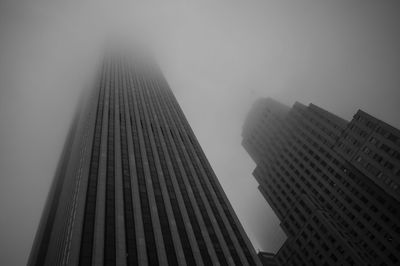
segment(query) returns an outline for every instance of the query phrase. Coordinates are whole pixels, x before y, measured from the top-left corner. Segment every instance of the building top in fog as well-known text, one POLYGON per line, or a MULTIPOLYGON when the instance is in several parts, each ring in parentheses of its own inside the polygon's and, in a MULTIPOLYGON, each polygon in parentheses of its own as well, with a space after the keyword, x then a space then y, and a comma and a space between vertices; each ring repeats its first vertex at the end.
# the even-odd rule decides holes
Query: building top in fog
POLYGON ((288 238, 277 254, 276 259, 280 265, 396 265, 400 260, 400 188, 400 159, 399 130, 359 110, 350 123, 313 104, 306 106, 300 103, 295 103, 292 108, 287 108, 271 99, 262 99, 255 103, 246 120, 243 130, 243 146, 258 165, 253 173, 259 184, 259 189, 281 221, 281 225, 288 238))

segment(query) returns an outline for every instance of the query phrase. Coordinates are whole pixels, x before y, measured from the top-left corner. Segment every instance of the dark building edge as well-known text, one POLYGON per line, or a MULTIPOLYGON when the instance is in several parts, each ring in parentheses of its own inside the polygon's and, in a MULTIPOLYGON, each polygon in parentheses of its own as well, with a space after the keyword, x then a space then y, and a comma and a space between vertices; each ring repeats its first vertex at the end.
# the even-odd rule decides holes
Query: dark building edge
MULTIPOLYGON (((83 109, 83 101, 81 100, 78 104, 72 119, 63 149, 60 155, 60 157, 52 183, 49 192, 45 201, 45 205, 38 225, 39 225, 33 242, 32 249, 28 258, 27 265, 38 266, 44 265, 55 217, 61 195, 61 191, 67 174, 67 169, 72 153, 74 140, 78 130, 79 121, 80 121, 83 109)), ((81 96, 85 96, 83 92, 81 96)))

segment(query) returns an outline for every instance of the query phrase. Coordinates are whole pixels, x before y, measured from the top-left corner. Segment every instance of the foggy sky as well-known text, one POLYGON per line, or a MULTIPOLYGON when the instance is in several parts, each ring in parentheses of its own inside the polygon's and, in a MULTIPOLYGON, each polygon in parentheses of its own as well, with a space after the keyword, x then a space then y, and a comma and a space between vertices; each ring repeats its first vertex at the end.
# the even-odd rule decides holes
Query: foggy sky
POLYGON ((73 112, 81 90, 92 86, 98 58, 106 44, 115 39, 145 40, 151 48, 247 233, 256 249, 276 252, 284 240, 279 222, 257 189, 257 184, 251 174, 255 166, 241 145, 241 129, 246 114, 254 100, 259 97, 272 97, 290 106, 296 101, 307 104, 311 102, 348 120, 361 109, 399 128, 400 70, 400 10, 398 1, 215 1, 94 1, 9 0, 0 3, 0 265, 25 265, 73 112))

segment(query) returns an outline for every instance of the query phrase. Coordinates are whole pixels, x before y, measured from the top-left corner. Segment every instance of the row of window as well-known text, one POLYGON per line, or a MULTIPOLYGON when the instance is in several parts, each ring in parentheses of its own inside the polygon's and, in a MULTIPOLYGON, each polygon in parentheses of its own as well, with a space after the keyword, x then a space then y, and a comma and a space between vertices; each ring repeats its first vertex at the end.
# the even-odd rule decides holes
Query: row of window
POLYGON ((337 138, 338 134, 338 130, 336 130, 338 126, 329 120, 324 118, 324 117, 316 112, 307 112, 298 108, 298 109, 295 110, 303 116, 303 117, 302 121, 307 130, 309 130, 316 138, 320 139, 323 143, 327 143, 329 141, 333 141, 337 138), (317 119, 312 117, 311 113, 312 114, 318 117, 317 119), (335 131, 327 127, 327 126, 332 127, 335 129, 335 131), (322 122, 317 121, 322 119, 322 122))
MULTIPOLYGON (((376 177, 379 180, 381 180, 392 189, 396 191, 397 190, 399 189, 399 185, 395 182, 391 176, 387 176, 377 167, 372 163, 370 163, 361 156, 356 157, 356 162, 360 164, 361 167, 365 169, 369 173, 376 177)), ((382 162, 379 158, 383 158, 382 157, 376 154, 372 157, 375 159, 382 162)), ((387 162, 382 166, 386 167, 391 163, 387 162)))
POLYGON ((355 120, 362 123, 366 126, 371 129, 375 129, 377 133, 384 137, 392 142, 397 145, 400 145, 400 138, 399 134, 397 134, 391 133, 396 130, 390 130, 383 128, 386 127, 379 123, 383 123, 381 122, 376 122, 378 123, 372 122, 372 120, 366 117, 363 117, 359 115, 354 116, 355 120), (376 130, 375 128, 376 126, 376 130))

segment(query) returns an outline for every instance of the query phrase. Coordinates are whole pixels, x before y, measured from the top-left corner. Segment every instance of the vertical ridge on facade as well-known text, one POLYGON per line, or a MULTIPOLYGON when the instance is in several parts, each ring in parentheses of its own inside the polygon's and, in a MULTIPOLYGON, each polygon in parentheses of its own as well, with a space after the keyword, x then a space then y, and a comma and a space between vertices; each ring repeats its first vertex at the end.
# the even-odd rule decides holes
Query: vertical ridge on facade
POLYGON ((100 147, 102 126, 104 102, 105 86, 106 86, 105 81, 106 69, 102 74, 102 81, 100 85, 99 96, 96 119, 95 126, 95 132, 93 140, 92 155, 91 157, 86 200, 81 244, 80 259, 80 265, 90 265, 92 260, 92 255, 94 232, 95 209, 96 207, 97 183, 99 166, 100 154, 100 147))

